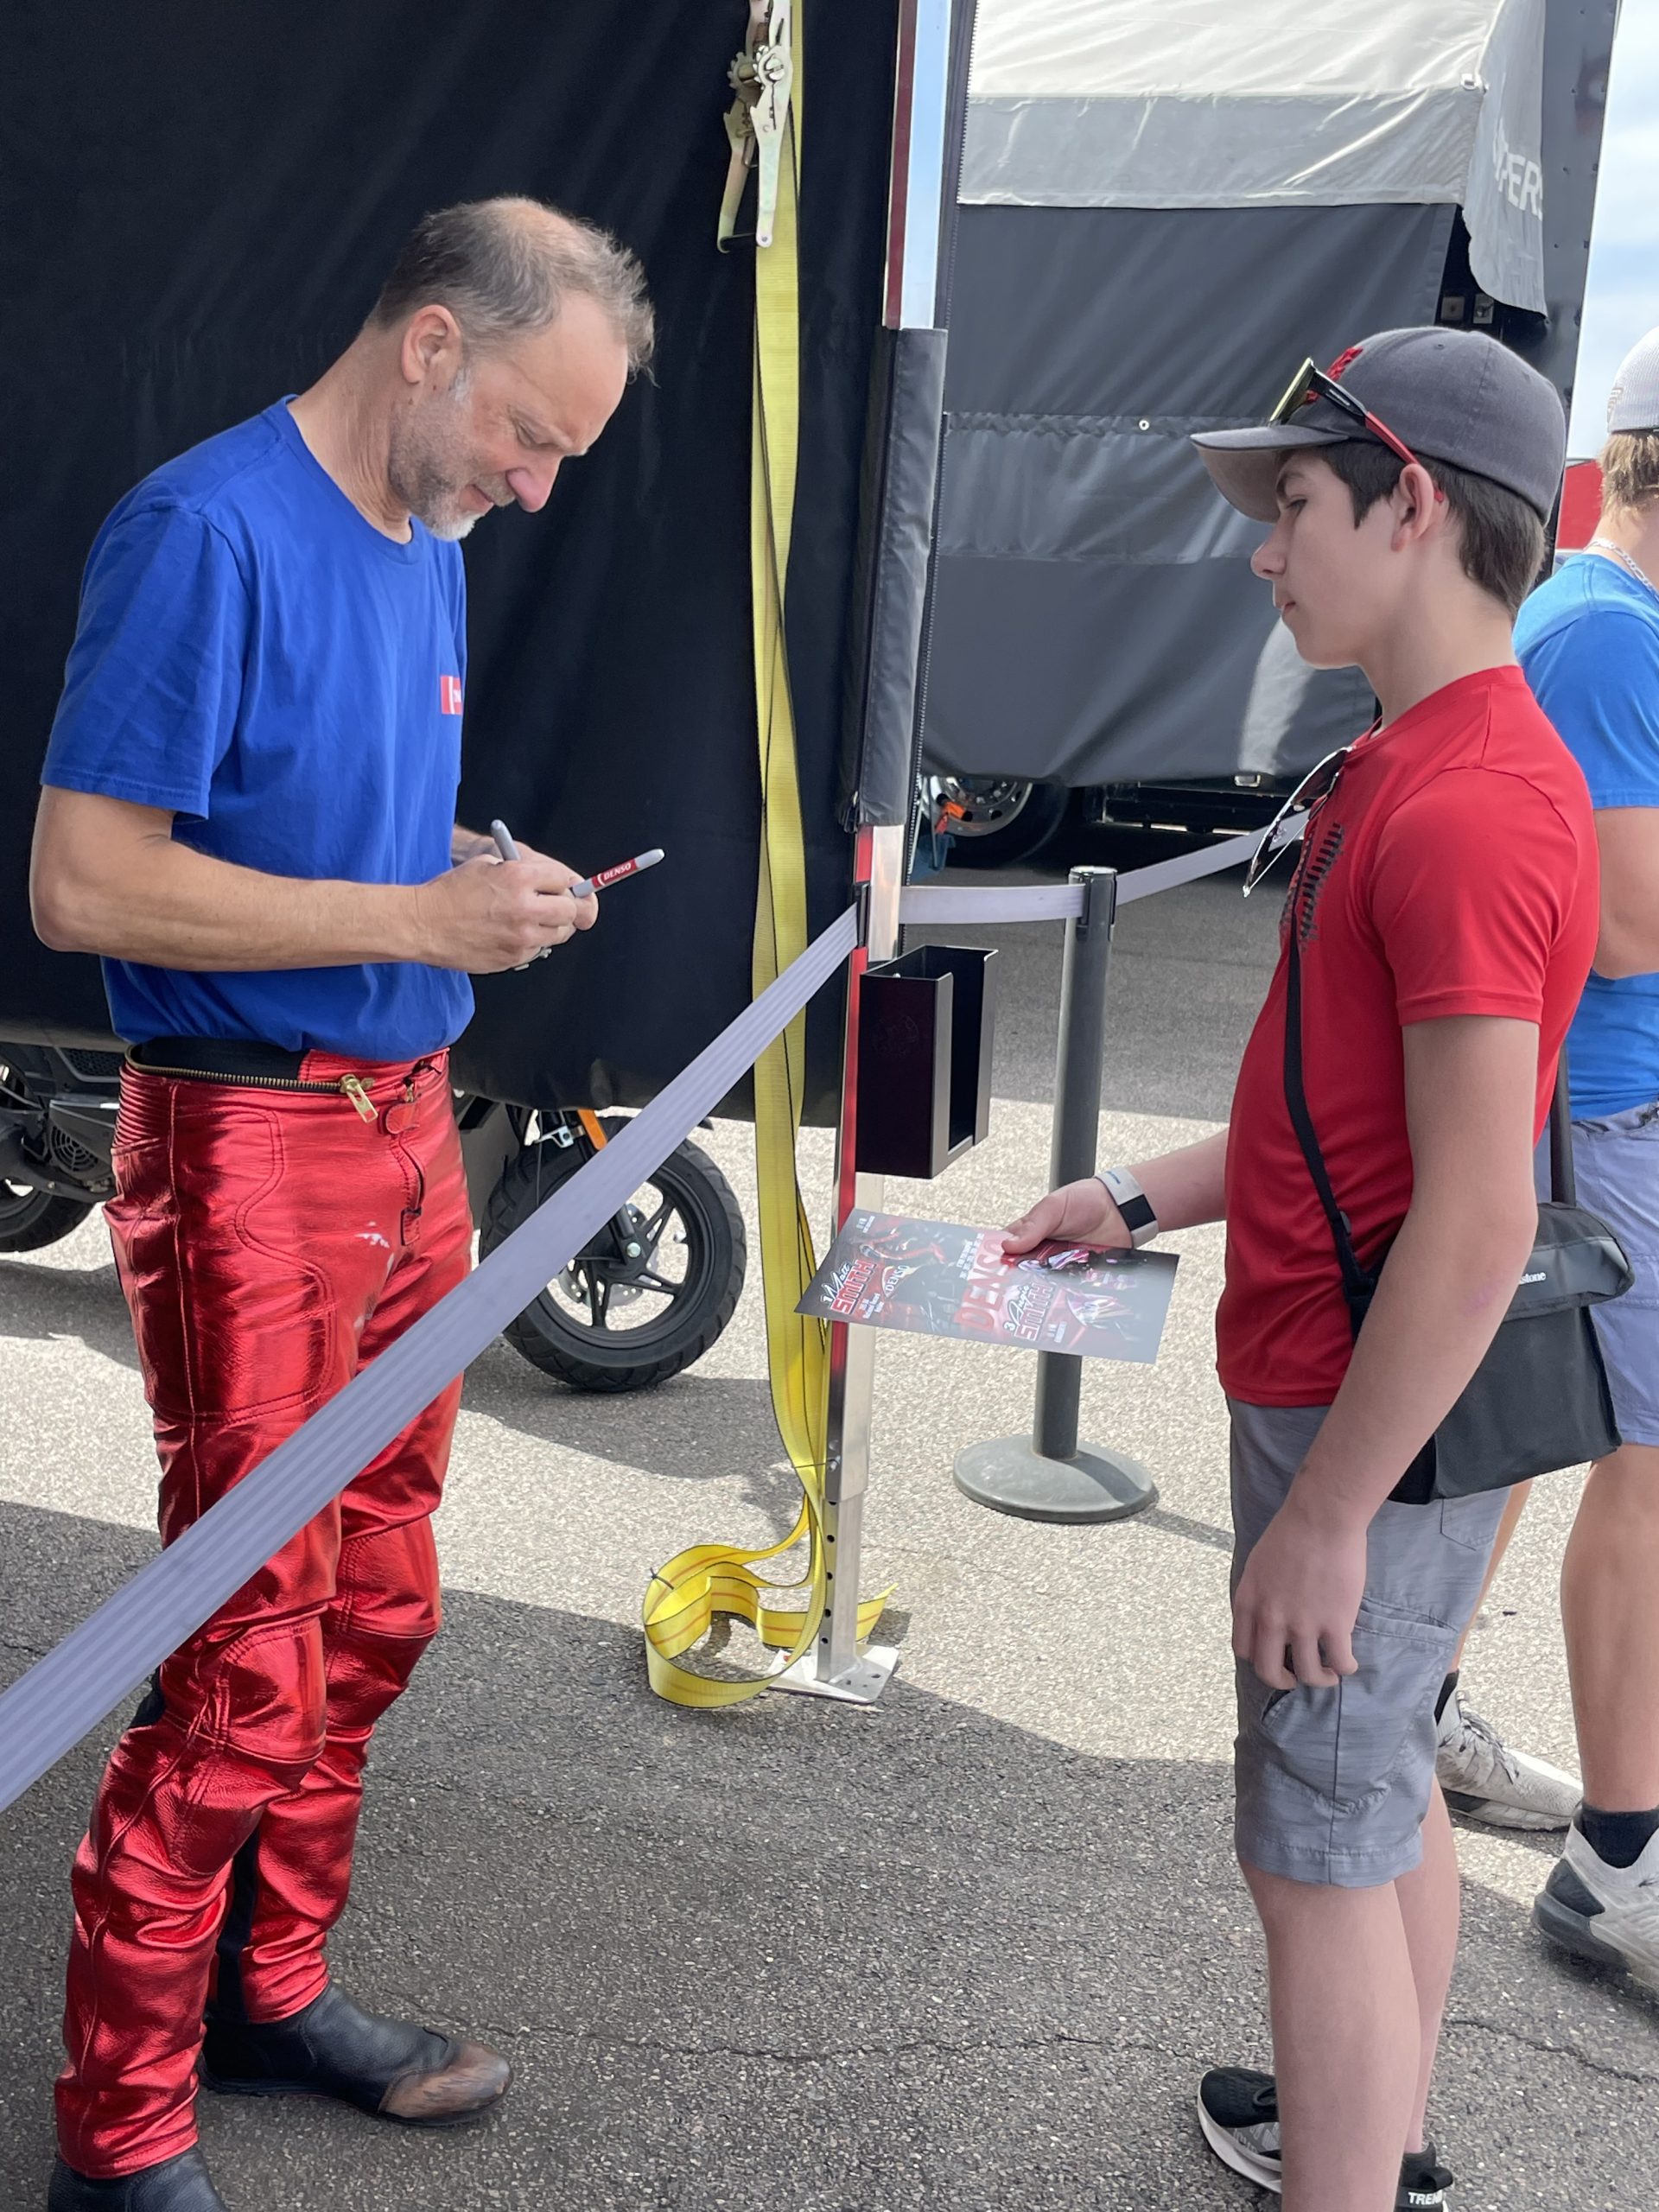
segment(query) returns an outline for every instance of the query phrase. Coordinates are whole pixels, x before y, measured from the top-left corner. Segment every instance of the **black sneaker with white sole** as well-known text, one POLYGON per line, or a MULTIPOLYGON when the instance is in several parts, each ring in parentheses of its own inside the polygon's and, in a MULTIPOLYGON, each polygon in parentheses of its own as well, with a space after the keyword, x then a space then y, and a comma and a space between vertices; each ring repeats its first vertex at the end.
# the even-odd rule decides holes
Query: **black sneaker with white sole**
MULTIPOLYGON (((1244 2068, 1221 2068, 1209 2071, 1201 2081, 1198 2102, 1198 2120, 1206 2142, 1227 2166, 1262 2187, 1278 2193, 1282 2184, 1280 2130, 1275 2082, 1273 2075, 1244 2068)), ((1403 2158, 1395 2203, 1396 2212, 1445 2212, 1447 2190, 1454 2185, 1454 2177, 1437 2161, 1432 2145, 1403 2158)))

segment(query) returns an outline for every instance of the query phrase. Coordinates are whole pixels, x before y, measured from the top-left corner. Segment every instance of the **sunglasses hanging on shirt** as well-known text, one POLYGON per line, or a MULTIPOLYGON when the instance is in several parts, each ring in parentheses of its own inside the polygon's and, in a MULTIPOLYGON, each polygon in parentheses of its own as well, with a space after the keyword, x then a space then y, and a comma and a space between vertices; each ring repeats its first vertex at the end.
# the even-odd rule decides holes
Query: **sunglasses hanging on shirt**
POLYGON ((1287 796, 1268 825, 1248 865, 1243 886, 1243 896, 1249 897, 1283 852, 1303 837, 1310 815, 1333 791, 1341 770, 1354 747, 1351 742, 1333 751, 1313 766, 1287 796))

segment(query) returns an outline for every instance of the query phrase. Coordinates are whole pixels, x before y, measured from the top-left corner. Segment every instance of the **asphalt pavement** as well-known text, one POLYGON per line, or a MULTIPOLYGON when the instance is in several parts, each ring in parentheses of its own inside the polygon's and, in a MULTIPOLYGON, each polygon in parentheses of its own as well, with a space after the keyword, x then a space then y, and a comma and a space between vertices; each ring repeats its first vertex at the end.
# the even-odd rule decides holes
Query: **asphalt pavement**
MULTIPOLYGON (((952 1487, 957 1451, 1028 1425, 1034 1369, 1028 1355, 898 1336, 881 1339, 865 1586, 894 1586, 883 1632, 903 1656, 882 1701, 862 1711, 775 1694, 725 1713, 688 1713, 647 1692, 637 1620, 652 1568, 693 1541, 761 1541, 787 1528, 793 1497, 767 1407, 758 1285, 703 1363, 651 1395, 602 1401, 566 1392, 499 1343, 470 1374, 440 1535, 448 1627, 376 1741, 353 1910, 335 1939, 336 1972, 362 2003, 482 2033, 512 2055, 518 2081, 505 2110, 481 2127, 435 2138, 406 2134, 325 2106, 203 2100, 204 2144, 232 2212, 914 2212, 944 2201, 962 2212, 1216 2212, 1262 2201, 1203 2150, 1191 2113, 1198 2073, 1217 2061, 1267 2062, 1259 1940, 1230 1852, 1225 1421, 1211 1363, 1220 1238, 1188 1232, 1164 1353, 1153 1370, 1089 1363, 1083 1433, 1153 1467, 1160 1502, 1135 1522, 1088 1529, 1038 1526, 981 1511, 952 1487)), ((1605 2212, 1650 2204, 1659 2118, 1659 2009, 1547 1954, 1528 1917, 1554 1847, 1464 1831, 1466 1928, 1433 2115, 1461 2212, 1560 2205, 1605 2212)), ((125 1313, 96 1217, 61 1245, 0 1266, 0 1665, 15 1675, 152 1553, 154 1465, 125 1313)), ((1214 1127, 1271 963, 1274 908, 1222 878, 1127 909, 1119 925, 1101 1156, 1131 1158, 1214 1127)), ((0 1921, 9 1970, 0 2046, 0 2212, 36 2212, 45 2197, 70 1863, 113 1721, 0 1819, 0 1921)), ((1007 1218, 1044 1183, 1061 932, 1042 925, 950 936, 999 945, 1001 1014, 991 1140, 933 1185, 891 1185, 894 1208, 969 1222, 1007 1218)), ((1542 1483, 1467 1663, 1471 1698, 1518 1741, 1570 1765, 1573 1743, 1554 1586, 1577 1480, 1542 1483)), ((749 1130, 723 1122, 706 1139, 753 1214, 749 1130)), ((801 1148, 810 1202, 825 1211, 830 1139, 809 1131, 801 1148)))

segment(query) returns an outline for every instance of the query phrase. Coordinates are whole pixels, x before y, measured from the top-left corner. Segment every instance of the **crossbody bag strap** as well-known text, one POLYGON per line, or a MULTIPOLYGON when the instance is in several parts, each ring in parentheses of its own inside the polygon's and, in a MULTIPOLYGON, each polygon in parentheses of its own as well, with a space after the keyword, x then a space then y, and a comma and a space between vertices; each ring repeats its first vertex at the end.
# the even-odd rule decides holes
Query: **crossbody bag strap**
POLYGON ((1290 900, 1284 1056, 1284 1090, 1290 1118, 1330 1228, 1343 1281, 1344 1294, 1357 1332, 1376 1288, 1376 1279, 1362 1267, 1353 1245, 1348 1220, 1338 1205, 1309 1112, 1303 1076, 1301 976, 1300 953, 1300 899, 1296 887, 1290 900))
POLYGON ((1549 1118, 1549 1143, 1551 1196, 1555 1202, 1566 1205, 1576 1205, 1576 1187, 1571 1124, 1569 1077, 1567 1052, 1564 1046, 1558 1059, 1557 1076, 1549 1118))

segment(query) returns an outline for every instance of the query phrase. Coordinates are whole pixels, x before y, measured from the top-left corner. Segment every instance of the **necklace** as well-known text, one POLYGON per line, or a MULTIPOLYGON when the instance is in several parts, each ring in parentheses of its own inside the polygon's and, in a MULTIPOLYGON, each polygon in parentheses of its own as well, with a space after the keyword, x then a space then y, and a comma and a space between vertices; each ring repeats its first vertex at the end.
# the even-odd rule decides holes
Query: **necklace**
POLYGON ((1588 542, 1591 547, 1599 549, 1609 554, 1618 562, 1658 599, 1659 588, 1630 554, 1614 541, 1601 536, 1594 536, 1588 542))

